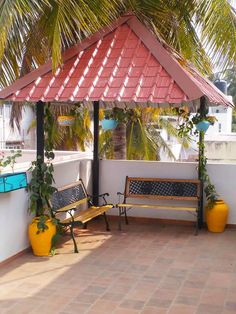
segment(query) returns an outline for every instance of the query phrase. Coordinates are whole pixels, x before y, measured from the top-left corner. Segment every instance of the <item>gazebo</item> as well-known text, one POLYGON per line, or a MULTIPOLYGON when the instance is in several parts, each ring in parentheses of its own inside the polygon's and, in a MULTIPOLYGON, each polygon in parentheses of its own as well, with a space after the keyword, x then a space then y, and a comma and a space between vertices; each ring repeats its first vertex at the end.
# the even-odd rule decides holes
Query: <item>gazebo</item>
MULTIPOLYGON (((36 102, 37 128, 37 156, 44 157, 44 123, 43 119, 45 102, 62 103, 72 104, 79 101, 89 105, 93 104, 94 114, 93 188, 93 193, 98 195, 99 169, 98 147, 99 131, 99 107, 105 103, 107 107, 120 106, 125 102, 133 106, 138 103, 142 105, 161 106, 173 105, 178 106, 184 104, 204 111, 206 105, 216 105, 234 106, 211 82, 201 75, 191 66, 186 62, 166 44, 162 42, 130 12, 120 18, 111 25, 103 28, 90 37, 84 40, 77 45, 66 50, 63 54, 63 64, 54 74, 52 70, 51 61, 31 72, 0 92, 0 99, 16 102, 36 102)), ((198 222, 202 224, 202 214, 198 222)))

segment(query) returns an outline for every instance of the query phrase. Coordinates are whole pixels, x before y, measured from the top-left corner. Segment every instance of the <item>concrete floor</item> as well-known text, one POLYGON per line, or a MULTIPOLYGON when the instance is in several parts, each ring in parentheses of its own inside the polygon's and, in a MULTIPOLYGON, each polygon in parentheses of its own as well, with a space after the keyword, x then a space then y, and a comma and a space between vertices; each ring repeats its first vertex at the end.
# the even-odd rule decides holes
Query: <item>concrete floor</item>
POLYGON ((88 230, 79 230, 77 241, 80 250, 80 254, 73 254, 73 247, 72 242, 68 237, 61 245, 54 257, 35 257, 29 252, 0 267, 0 313, 26 314, 30 313, 53 314, 85 313, 96 314, 102 313, 129 314, 141 313, 170 314, 201 314, 236 313, 236 229, 229 229, 221 234, 212 234, 203 229, 198 236, 194 236, 192 226, 183 226, 165 225, 158 223, 143 223, 135 221, 124 227, 122 232, 117 231, 117 222, 112 221, 112 232, 105 232, 103 221, 96 221, 90 225, 88 230))

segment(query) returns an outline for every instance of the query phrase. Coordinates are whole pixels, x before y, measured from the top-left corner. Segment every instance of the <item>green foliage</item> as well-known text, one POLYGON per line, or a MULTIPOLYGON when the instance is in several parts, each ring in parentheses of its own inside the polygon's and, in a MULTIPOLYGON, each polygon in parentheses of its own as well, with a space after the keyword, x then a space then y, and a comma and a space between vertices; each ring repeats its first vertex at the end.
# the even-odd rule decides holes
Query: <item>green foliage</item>
MULTIPOLYGON (((205 150, 204 137, 204 131, 195 130, 194 132, 197 136, 200 132, 200 137, 204 140, 197 142, 199 150, 199 167, 200 179, 204 184, 204 190, 208 203, 208 207, 211 208, 213 207, 214 203, 218 198, 218 194, 217 193, 214 185, 213 185, 207 172, 207 159, 204 154, 205 150)), ((180 137, 185 136, 192 133, 194 125, 201 121, 208 120, 213 125, 217 118, 211 116, 207 116, 208 110, 209 109, 205 108, 205 112, 199 112, 194 116, 190 119, 190 113, 181 108, 176 108, 175 111, 179 116, 183 122, 179 126, 178 131, 180 137)))
MULTIPOLYGON (((30 194, 30 198, 29 211, 36 214, 38 216, 44 216, 45 213, 51 217, 50 207, 49 200, 51 196, 57 189, 51 185, 54 183, 53 173, 54 169, 52 162, 51 164, 52 159, 48 159, 47 162, 43 162, 41 157, 38 157, 36 161, 33 161, 29 170, 32 174, 32 178, 28 186, 28 190, 30 194)), ((46 155, 50 155, 50 152, 46 152, 45 156, 46 155)))
MULTIPOLYGON (((188 139, 179 137, 176 129, 170 121, 166 118, 161 117, 162 110, 158 108, 146 107, 144 108, 138 107, 132 108, 115 108, 109 111, 107 109, 104 113, 101 109, 100 115, 100 119, 102 119, 104 115, 110 117, 115 118, 121 123, 126 123, 127 145, 127 160, 160 160, 159 154, 161 149, 167 152, 170 158, 175 160, 174 156, 167 144, 160 135, 159 129, 165 129, 169 135, 177 138, 186 145, 188 145, 188 139)), ((114 157, 112 137, 112 131, 103 132, 103 130, 100 135, 99 150, 100 156, 106 156, 106 158, 111 159, 114 157)))
POLYGON ((29 201, 29 211, 35 214, 39 217, 38 228, 40 232, 46 229, 45 221, 49 218, 47 217, 53 218, 49 201, 51 196, 57 189, 53 186, 54 180, 53 176, 54 168, 52 162, 54 158, 53 147, 53 142, 51 136, 51 128, 53 119, 53 115, 50 111, 50 106, 46 105, 44 109, 45 135, 45 152, 46 162, 44 162, 41 156, 37 157, 36 161, 33 161, 28 171, 31 171, 32 177, 30 182, 28 186, 28 190, 30 194, 29 201))
POLYGON ((69 47, 79 42, 93 33, 102 26, 107 25, 126 11, 131 9, 141 21, 148 25, 160 40, 164 39, 168 44, 182 54, 184 58, 192 62, 202 72, 210 72, 211 66, 209 55, 223 67, 236 62, 235 42, 236 32, 235 11, 227 0, 185 0, 181 1, 175 0, 171 1, 159 0, 120 0, 95 0, 91 1, 85 0, 78 1, 72 0, 55 0, 51 1, 45 0, 36 1, 26 0, 17 0, 13 1, 0 1, 0 25, 1 29, 0 42, 0 58, 2 74, 0 78, 1 87, 8 85, 21 75, 46 62, 52 57, 52 67, 54 71, 62 62, 62 52, 69 47))
POLYGON ((7 167, 9 164, 13 173, 14 171, 14 166, 16 162, 16 159, 22 156, 22 151, 20 150, 14 151, 16 150, 10 150, 11 155, 6 157, 5 158, 4 152, 1 152, 0 157, 0 174, 1 172, 1 168, 7 167))

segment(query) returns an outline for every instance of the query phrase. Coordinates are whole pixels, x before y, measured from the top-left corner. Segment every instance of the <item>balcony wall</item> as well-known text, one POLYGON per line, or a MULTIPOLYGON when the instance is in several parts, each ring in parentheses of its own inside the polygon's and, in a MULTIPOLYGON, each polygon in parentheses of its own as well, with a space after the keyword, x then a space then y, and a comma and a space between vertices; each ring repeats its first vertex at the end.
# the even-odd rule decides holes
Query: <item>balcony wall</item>
MULTIPOLYGON (((178 178, 193 179, 197 178, 197 163, 165 162, 127 161, 103 160, 100 163, 100 192, 108 192, 111 194, 109 201, 115 204, 119 201, 117 195, 116 196, 117 191, 124 192, 125 176, 142 177, 178 178)), ((236 168, 236 164, 208 164, 208 172, 212 181, 215 185, 220 197, 224 199, 228 204, 230 208, 228 224, 236 224, 236 205, 235 188, 236 168)), ((137 208, 130 210, 129 216, 145 217, 171 219, 192 220, 195 219, 189 213, 180 211, 169 211, 155 210, 154 208, 146 209, 137 208)), ((117 210, 112 209, 111 214, 117 214, 117 210)))
MULTIPOLYGON (((31 218, 27 211, 28 205, 28 194, 24 188, 13 192, 0 194, 0 262, 1 262, 29 247, 29 243, 27 233, 27 228, 28 224, 31 220, 31 218)), ((54 166, 55 167, 55 171, 54 175, 57 187, 65 185, 75 181, 81 177, 90 191, 91 181, 91 160, 86 159, 82 160, 77 158, 77 160, 56 162, 54 166)), ((26 170, 18 164, 16 168, 22 171, 26 170)), ((30 173, 28 173, 28 177, 30 178, 30 173)))
MULTIPOLYGON (((124 161, 102 160, 100 163, 100 192, 110 192, 109 202, 117 203, 118 199, 116 193, 124 190, 125 176, 176 178, 197 178, 196 163, 149 162, 137 161, 124 161)), ((0 194, 0 262, 20 252, 29 246, 27 234, 27 226, 31 219, 27 212, 28 202, 28 196, 26 191, 24 189, 4 194, 0 194)), ((235 189, 236 165, 226 164, 213 164, 208 166, 210 176, 220 195, 230 206, 230 214, 228 223, 236 225, 236 204, 235 189)), ((80 176, 88 187, 89 193, 91 190, 91 160, 85 159, 80 159, 86 157, 79 157, 70 161, 59 161, 55 163, 55 179, 57 187, 76 181, 80 176)), ((129 215, 143 217, 189 220, 193 220, 193 217, 184 212, 163 211, 152 209, 134 209, 129 212, 129 215)), ((117 215, 117 209, 112 209, 110 214, 117 215)))

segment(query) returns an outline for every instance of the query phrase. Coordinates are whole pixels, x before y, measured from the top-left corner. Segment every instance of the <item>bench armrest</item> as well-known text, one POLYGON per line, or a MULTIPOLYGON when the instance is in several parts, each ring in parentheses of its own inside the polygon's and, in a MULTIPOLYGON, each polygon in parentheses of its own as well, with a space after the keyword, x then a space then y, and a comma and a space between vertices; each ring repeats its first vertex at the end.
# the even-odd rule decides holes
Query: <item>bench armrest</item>
POLYGON ((92 204, 90 205, 93 205, 91 199, 93 199, 93 197, 99 197, 103 199, 104 203, 103 205, 107 205, 106 195, 107 196, 109 196, 109 193, 102 193, 104 194, 94 195, 88 195, 90 200, 88 201, 92 204))
POLYGON ((122 202, 121 201, 121 196, 123 196, 123 203, 125 198, 124 195, 125 194, 121 192, 117 192, 118 199, 118 203, 122 202))

